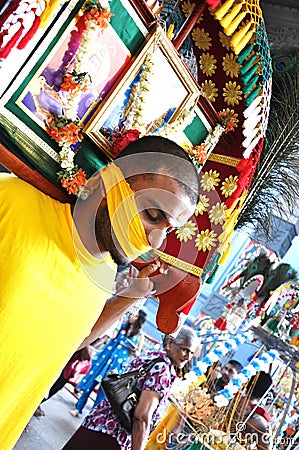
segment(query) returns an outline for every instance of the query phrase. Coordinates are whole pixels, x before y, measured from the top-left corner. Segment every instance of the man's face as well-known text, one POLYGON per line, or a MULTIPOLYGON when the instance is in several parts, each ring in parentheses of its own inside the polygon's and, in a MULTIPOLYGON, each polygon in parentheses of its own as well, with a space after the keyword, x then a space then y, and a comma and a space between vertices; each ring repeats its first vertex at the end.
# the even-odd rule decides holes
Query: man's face
POLYGON ((232 364, 228 363, 221 369, 221 374, 224 384, 228 384, 231 379, 238 374, 238 372, 237 370, 232 364))
MULTIPOLYGON (((135 181, 130 184, 131 188, 135 193, 135 200, 145 232, 149 244, 154 248, 159 248, 166 237, 167 233, 174 229, 182 226, 192 214, 195 207, 178 182, 174 179, 168 176, 159 174, 148 177, 140 175, 135 181)), ((101 208, 97 211, 95 223, 95 233, 98 242, 101 242, 106 250, 109 251, 112 257, 117 264, 125 264, 129 262, 122 253, 112 229, 107 207, 105 200, 101 208)))
POLYGON ((181 186, 176 180, 171 177, 164 175, 154 175, 150 178, 141 176, 135 181, 131 185, 132 190, 136 193, 135 198, 137 206, 144 228, 148 241, 153 248, 157 248, 161 247, 163 241, 166 237, 167 233, 184 225, 193 212, 195 205, 193 205, 181 186))

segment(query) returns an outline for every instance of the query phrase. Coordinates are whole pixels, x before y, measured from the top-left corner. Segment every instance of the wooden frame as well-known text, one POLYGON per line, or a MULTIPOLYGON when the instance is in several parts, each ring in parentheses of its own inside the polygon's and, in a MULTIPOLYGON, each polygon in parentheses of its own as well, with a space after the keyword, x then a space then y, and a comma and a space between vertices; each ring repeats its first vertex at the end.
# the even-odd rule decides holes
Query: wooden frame
POLYGON ((147 115, 144 119, 146 123, 150 123, 161 116, 161 111, 165 113, 172 108, 174 112, 170 116, 167 122, 171 123, 178 119, 185 110, 192 110, 195 106, 200 93, 197 85, 193 78, 182 62, 167 36, 158 24, 147 39, 145 44, 136 56, 128 70, 124 75, 119 83, 114 86, 109 93, 101 103, 83 130, 101 149, 107 156, 113 159, 112 146, 112 136, 122 118, 121 113, 123 112, 128 101, 128 96, 132 87, 137 81, 148 54, 152 53, 155 63, 155 74, 152 82, 155 87, 156 102, 152 97, 144 109, 147 115), (166 102, 171 100, 172 104, 166 102))

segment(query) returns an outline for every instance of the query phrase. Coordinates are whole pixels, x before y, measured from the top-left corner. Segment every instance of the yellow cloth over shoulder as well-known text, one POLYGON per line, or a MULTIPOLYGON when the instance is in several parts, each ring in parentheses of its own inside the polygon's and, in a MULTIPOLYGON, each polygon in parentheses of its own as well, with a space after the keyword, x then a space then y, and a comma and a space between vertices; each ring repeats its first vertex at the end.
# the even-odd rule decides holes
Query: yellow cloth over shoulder
POLYGON ((87 275, 79 260, 74 245, 72 231, 73 223, 69 205, 62 204, 45 195, 27 183, 10 174, 0 174, 0 255, 1 261, 0 282, 0 450, 11 450, 39 404, 57 378, 70 357, 90 331, 101 312, 107 298, 112 290, 116 267, 110 257, 100 261, 85 252, 85 264, 102 274, 103 283, 101 287, 93 282, 87 275))
POLYGON ((101 170, 101 176, 103 180, 106 191, 106 195, 109 215, 114 233, 122 249, 127 257, 132 261, 142 254, 152 249, 147 240, 143 225, 141 221, 135 200, 133 191, 130 186, 124 178, 120 170, 113 162, 101 170))

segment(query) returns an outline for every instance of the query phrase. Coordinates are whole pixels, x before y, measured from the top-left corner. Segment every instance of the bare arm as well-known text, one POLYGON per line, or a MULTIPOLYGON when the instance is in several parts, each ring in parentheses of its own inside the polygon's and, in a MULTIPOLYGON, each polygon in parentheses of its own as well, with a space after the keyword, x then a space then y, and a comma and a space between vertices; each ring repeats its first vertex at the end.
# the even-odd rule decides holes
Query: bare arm
POLYGON ((255 414, 248 420, 247 424, 250 428, 254 434, 254 438, 255 438, 258 450, 271 450, 273 447, 273 438, 272 434, 271 427, 268 422, 264 418, 257 414, 255 414))
POLYGON ((135 353, 136 355, 140 355, 144 342, 144 334, 141 330, 140 336, 136 347, 135 353))
POLYGON ((148 440, 149 433, 151 420, 153 413, 157 407, 160 399, 160 395, 156 392, 152 391, 144 390, 141 394, 139 401, 135 409, 134 414, 133 420, 132 443, 132 450, 143 450, 148 440))
POLYGON ((158 264, 153 264, 146 267, 139 272, 136 278, 132 278, 131 282, 128 287, 110 297, 107 301, 100 316, 93 327, 89 336, 81 344, 80 348, 82 348, 94 341, 105 332, 105 330, 111 326, 126 313, 131 306, 140 298, 147 296, 153 290, 153 283, 149 277, 158 267, 158 264))

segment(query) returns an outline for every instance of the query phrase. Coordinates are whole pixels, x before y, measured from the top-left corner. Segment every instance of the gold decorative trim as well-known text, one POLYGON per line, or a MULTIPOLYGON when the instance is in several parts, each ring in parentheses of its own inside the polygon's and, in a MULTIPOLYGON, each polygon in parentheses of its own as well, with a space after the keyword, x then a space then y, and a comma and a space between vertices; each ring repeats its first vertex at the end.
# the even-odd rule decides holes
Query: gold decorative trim
POLYGON ((213 153, 212 152, 208 158, 208 160, 233 167, 236 167, 239 163, 241 159, 227 156, 219 154, 213 153))
POLYGON ((201 276, 203 272, 202 268, 198 267, 179 259, 160 251, 155 249, 154 252, 158 255, 161 260, 173 266, 191 274, 199 277, 201 276))
POLYGON ((60 161, 58 153, 56 152, 32 130, 23 122, 17 117, 0 105, 0 118, 2 126, 4 127, 13 141, 20 145, 21 145, 22 149, 32 156, 34 155, 40 160, 44 159, 41 150, 42 150, 51 158, 58 163, 60 161))

